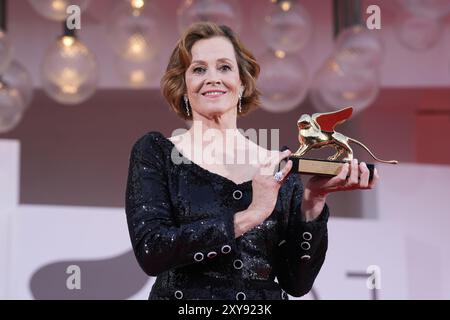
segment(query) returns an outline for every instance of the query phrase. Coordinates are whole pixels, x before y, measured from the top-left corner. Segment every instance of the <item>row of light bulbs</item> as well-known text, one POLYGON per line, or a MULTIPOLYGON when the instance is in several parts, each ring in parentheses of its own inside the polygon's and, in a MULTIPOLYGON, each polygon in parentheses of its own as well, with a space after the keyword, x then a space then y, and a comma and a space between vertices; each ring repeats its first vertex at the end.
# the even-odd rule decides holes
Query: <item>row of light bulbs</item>
MULTIPOLYGON (((99 78, 98 62, 94 54, 76 37, 75 32, 66 28, 64 34, 58 38, 56 42, 48 48, 41 64, 41 80, 44 91, 53 99, 61 104, 70 105, 82 103, 95 93, 99 78)), ((0 133, 8 132, 15 128, 22 119, 32 99, 33 93, 33 84, 29 72, 17 61, 13 60, 13 49, 5 31, 1 29, 0 34, 0 133)), ((87 8, 90 0, 28 0, 34 9, 44 17, 56 21, 65 23, 67 15, 66 8, 70 5, 77 4, 82 11, 87 8)), ((123 50, 124 58, 149 58, 144 56, 144 49, 137 36, 129 39, 127 50, 123 50)), ((128 0, 123 2, 117 12, 126 7, 133 17, 138 17, 143 9, 145 4, 143 0, 128 0)), ((132 80, 136 83, 142 81, 144 76, 135 72, 132 76, 132 80)))
MULTIPOLYGON (((312 33, 312 21, 307 11, 295 0, 269 0, 270 4, 264 13, 261 34, 269 50, 259 58, 263 71, 259 83, 262 93, 262 107, 271 112, 284 112, 294 109, 305 99, 310 85, 307 67, 298 54, 306 45, 312 33)), ((113 11, 107 24, 109 29, 108 34, 117 59, 115 64, 123 76, 133 85, 137 86, 148 83, 148 78, 158 78, 159 74, 155 67, 155 58, 161 48, 157 40, 160 36, 159 31, 161 15, 154 1, 136 0, 125 0, 120 2, 113 11)), ((52 98, 62 104, 80 104, 95 93, 98 82, 98 63, 91 51, 75 36, 66 32, 46 52, 41 71, 43 89, 52 98)), ((208 20, 229 25, 239 32, 241 24, 237 0, 187 0, 182 3, 177 13, 180 32, 195 21, 208 20)), ((45 17, 57 21, 65 21, 66 17, 65 9, 69 4, 68 0, 29 0, 35 9, 45 17)), ((340 93, 335 90, 330 94, 330 86, 319 82, 325 80, 339 83, 346 83, 341 73, 337 73, 335 68, 315 82, 318 89, 316 96, 328 97, 327 107, 334 105, 332 99, 337 100, 340 93)), ((344 102, 370 103, 356 88, 339 88, 343 91, 344 102)), ((90 0, 71 1, 83 10, 87 8, 90 0)), ((369 89, 372 98, 377 86, 369 89)), ((323 104, 324 100, 317 99, 313 101, 323 104)), ((344 36, 350 38, 354 33, 344 36)), ((15 125, 11 121, 9 128, 15 125)))
MULTIPOLYGON (((13 59, 13 47, 4 29, 0 31, 0 133, 6 132, 14 128, 21 120, 27 108, 31 102, 33 94, 33 84, 30 76, 27 70, 17 61, 13 59)), ((2 10, 0 19, 2 24, 6 25, 5 20, 6 13, 4 3, 0 3, 2 10)))
MULTIPOLYGON (((311 101, 318 110, 325 111, 345 105, 353 105, 357 111, 362 110, 373 102, 378 93, 380 82, 379 68, 383 52, 383 45, 374 32, 370 32, 360 27, 355 27, 342 32, 337 39, 334 50, 310 80, 307 67, 299 54, 306 47, 312 32, 312 21, 307 11, 297 0, 266 0, 269 4, 261 15, 263 23, 258 26, 268 49, 259 59, 263 71, 259 83, 260 88, 263 93, 262 107, 271 112, 284 112, 297 108, 309 92, 311 101)), ((158 8, 156 0, 121 0, 117 5, 106 24, 109 30, 108 34, 116 59, 114 64, 123 78, 132 85, 138 87, 148 84, 151 79, 159 79, 161 71, 156 61, 162 45, 157 41, 161 39, 160 29, 164 18, 158 8)), ((76 36, 65 34, 47 51, 42 66, 42 81, 44 90, 54 99, 63 104, 77 104, 86 100, 95 92, 98 82, 98 66, 96 58, 76 36)), ((238 33, 241 28, 241 19, 238 0, 184 0, 176 13, 180 32, 192 23, 201 20, 209 20, 232 26, 238 33)), ((28 0, 43 17, 57 21, 64 21, 69 0, 28 0)), ((0 74, 3 65, 7 65, 11 55, 5 54, 6 42, 0 38, 0 74)), ((84 11, 92 0, 72 0, 69 4, 76 4, 84 11)), ((418 2, 427 2, 431 0, 399 0, 408 8, 418 2)), ((16 73, 22 73, 22 79, 26 79, 26 71, 14 62, 16 73)), ((446 11, 445 7, 441 6, 432 11, 441 13, 446 11)), ((2 118, 0 114, 0 132, 2 118)))

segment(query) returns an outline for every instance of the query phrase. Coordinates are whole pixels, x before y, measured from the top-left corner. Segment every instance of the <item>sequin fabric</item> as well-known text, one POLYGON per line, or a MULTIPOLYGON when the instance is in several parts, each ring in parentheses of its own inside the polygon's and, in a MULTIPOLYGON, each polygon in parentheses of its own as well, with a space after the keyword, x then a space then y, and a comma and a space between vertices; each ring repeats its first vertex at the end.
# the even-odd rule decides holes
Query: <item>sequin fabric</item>
POLYGON ((126 211, 129 233, 136 258, 140 266, 148 275, 157 277, 148 299, 244 299, 265 300, 287 299, 287 293, 294 296, 302 296, 309 291, 324 261, 328 242, 327 237, 328 205, 315 221, 305 222, 300 212, 300 207, 303 189, 300 179, 294 174, 290 174, 280 189, 275 209, 266 221, 236 239, 234 233, 234 213, 247 209, 252 199, 252 181, 237 184, 227 178, 209 171, 194 163, 176 164, 170 159, 174 144, 158 132, 149 132, 137 141, 131 151, 126 192, 126 211))

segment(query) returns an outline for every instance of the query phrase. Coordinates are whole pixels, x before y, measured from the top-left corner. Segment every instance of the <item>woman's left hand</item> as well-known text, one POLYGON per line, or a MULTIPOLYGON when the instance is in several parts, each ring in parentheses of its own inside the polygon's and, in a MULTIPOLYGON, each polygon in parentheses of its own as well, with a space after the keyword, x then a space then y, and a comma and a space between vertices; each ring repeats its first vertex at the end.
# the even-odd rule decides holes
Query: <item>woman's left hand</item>
POLYGON ((374 187, 379 180, 379 176, 375 168, 373 178, 369 183, 369 170, 364 162, 358 163, 357 159, 353 159, 350 165, 346 163, 339 174, 331 178, 316 176, 312 177, 307 183, 306 187, 313 195, 324 196, 332 192, 362 189, 370 189, 374 187))
POLYGON ((318 216, 322 210, 325 203, 326 197, 329 193, 340 191, 356 190, 361 189, 371 189, 379 182, 379 176, 375 167, 372 180, 369 182, 369 170, 364 162, 358 163, 357 159, 353 159, 351 164, 346 163, 339 174, 331 178, 318 176, 312 177, 305 186, 302 202, 302 211, 305 215, 307 220, 312 220, 318 216))

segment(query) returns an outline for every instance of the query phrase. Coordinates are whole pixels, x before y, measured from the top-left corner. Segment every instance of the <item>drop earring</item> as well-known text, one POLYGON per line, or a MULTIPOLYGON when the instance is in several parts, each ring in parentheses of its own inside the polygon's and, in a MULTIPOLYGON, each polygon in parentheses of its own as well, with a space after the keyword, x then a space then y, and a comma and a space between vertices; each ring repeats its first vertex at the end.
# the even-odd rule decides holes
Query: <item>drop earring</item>
POLYGON ((240 90, 238 97, 238 112, 241 113, 242 113, 242 100, 243 90, 240 90))
POLYGON ((185 94, 184 99, 185 107, 187 116, 190 117, 189 104, 189 102, 187 97, 185 94))

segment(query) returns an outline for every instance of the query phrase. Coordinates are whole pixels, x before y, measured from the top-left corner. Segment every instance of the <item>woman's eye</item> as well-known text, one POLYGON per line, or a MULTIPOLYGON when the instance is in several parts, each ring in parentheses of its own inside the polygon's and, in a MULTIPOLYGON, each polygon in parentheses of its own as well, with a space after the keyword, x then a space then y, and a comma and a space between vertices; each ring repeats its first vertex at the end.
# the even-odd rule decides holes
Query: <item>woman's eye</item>
POLYGON ((193 72, 196 73, 201 74, 199 73, 203 73, 207 70, 205 68, 201 67, 197 67, 193 69, 193 72))
POLYGON ((230 71, 231 69, 232 68, 228 65, 222 65, 220 68, 221 71, 230 71))

